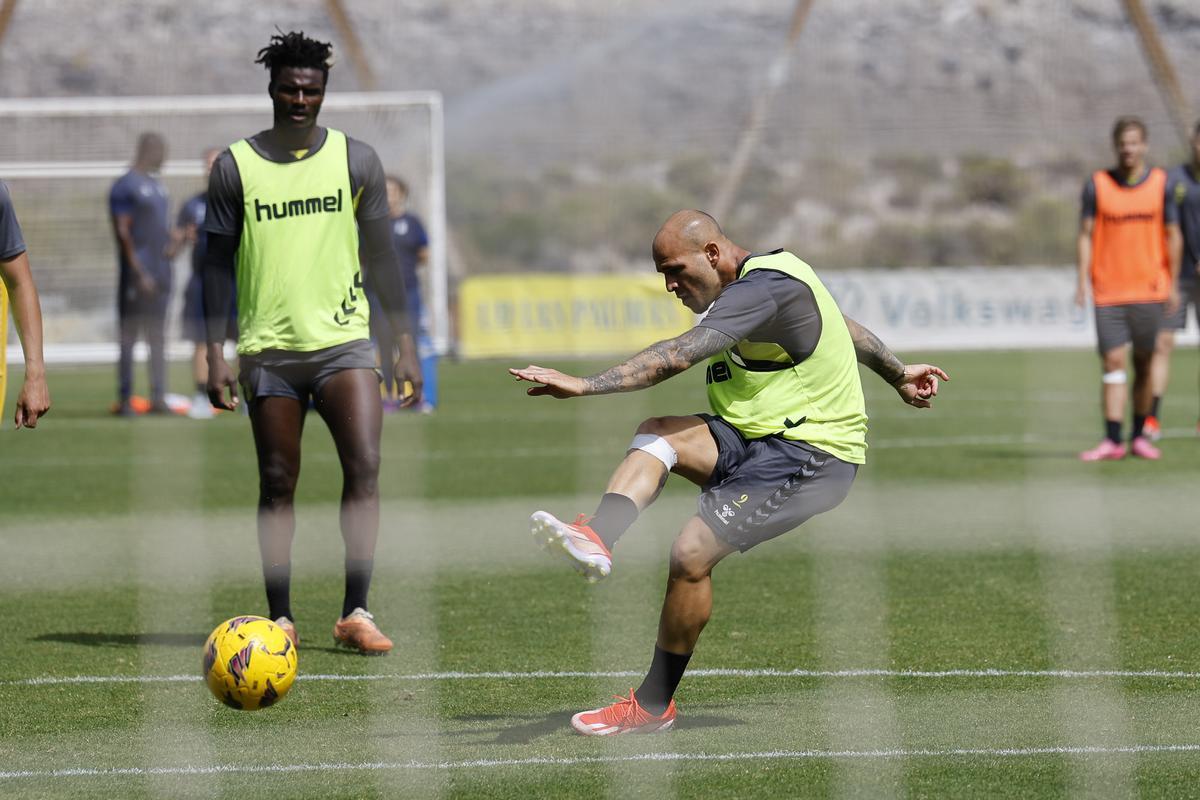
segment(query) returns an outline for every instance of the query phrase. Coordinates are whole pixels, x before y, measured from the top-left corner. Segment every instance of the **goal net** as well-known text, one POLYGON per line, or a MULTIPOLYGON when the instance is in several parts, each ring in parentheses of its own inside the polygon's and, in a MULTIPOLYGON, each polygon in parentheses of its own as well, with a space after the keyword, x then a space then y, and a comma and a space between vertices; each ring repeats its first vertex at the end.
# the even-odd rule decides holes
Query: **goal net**
MULTIPOLYGON (((108 361, 116 356, 116 248, 106 203, 111 183, 130 167, 138 134, 149 131, 160 133, 167 143, 167 158, 160 177, 169 192, 172 225, 183 202, 204 189, 202 153, 209 148, 221 148, 271 125, 271 103, 266 93, 259 95, 0 100, 6 135, 0 138, 0 177, 9 183, 29 252, 44 311, 47 359, 59 361, 108 361)), ((438 92, 332 93, 323 104, 321 122, 375 147, 387 172, 402 177, 410 186, 409 208, 424 220, 430 240, 430 263, 422 279, 430 331, 439 352, 446 352, 449 342, 442 101, 438 92)), ((191 271, 190 254, 186 248, 176 259, 173 303, 168 332, 173 354, 181 355, 189 348, 180 339, 178 320, 183 290, 191 271)), ((20 349, 15 337, 9 338, 9 360, 20 360, 20 349)))

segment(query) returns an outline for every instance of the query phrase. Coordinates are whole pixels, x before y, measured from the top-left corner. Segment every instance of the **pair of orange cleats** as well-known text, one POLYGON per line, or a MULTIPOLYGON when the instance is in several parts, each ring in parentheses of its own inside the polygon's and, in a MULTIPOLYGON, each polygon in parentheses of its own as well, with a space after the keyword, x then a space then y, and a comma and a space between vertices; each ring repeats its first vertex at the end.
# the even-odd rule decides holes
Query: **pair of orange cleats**
MULTIPOLYGON (((531 531, 536 543, 545 550, 564 559, 591 583, 602 580, 612 572, 612 556, 608 548, 589 525, 587 515, 580 514, 572 524, 564 522, 545 511, 537 511, 531 517, 531 531)), ((578 713, 572 717, 572 727, 581 734, 592 736, 603 736, 630 733, 655 733, 669 731, 673 726, 677 716, 675 703, 673 699, 662 714, 654 714, 641 707, 632 688, 628 697, 617 696, 617 702, 608 706, 578 713)))
MULTIPOLYGON (((348 615, 338 620, 333 629, 333 636, 336 644, 353 649, 368 655, 380 655, 388 653, 393 647, 393 642, 382 633, 374 621, 373 615, 361 608, 357 608, 348 615)), ((299 647, 299 639, 294 623, 288 617, 281 617, 274 621, 291 640, 294 646, 299 647)))

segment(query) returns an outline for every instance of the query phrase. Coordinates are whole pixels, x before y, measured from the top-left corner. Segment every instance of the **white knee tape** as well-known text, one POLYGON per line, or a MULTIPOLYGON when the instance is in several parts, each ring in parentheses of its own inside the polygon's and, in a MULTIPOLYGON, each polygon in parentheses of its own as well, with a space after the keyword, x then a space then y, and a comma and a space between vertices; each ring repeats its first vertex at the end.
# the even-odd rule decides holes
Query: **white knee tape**
POLYGON ((678 457, 677 452, 663 437, 652 434, 636 434, 630 445, 629 450, 641 450, 653 456, 663 463, 669 471, 677 464, 678 457))
POLYGON ((1127 381, 1127 375, 1126 371, 1122 369, 1104 373, 1102 377, 1102 383, 1106 385, 1110 385, 1125 384, 1127 381))

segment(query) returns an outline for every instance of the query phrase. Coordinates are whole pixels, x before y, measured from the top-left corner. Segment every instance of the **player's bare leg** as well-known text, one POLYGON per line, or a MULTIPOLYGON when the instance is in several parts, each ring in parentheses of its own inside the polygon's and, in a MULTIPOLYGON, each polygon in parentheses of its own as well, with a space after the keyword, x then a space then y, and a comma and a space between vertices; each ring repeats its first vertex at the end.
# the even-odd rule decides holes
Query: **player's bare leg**
POLYGON ((1134 380, 1132 394, 1134 414, 1146 415, 1151 411, 1154 393, 1154 382, 1152 376, 1156 351, 1141 352, 1135 351, 1133 355, 1134 369, 1134 380))
POLYGON ((333 633, 337 641, 366 653, 378 654, 390 651, 394 643, 380 632, 368 610, 367 601, 379 528, 379 504, 378 483, 382 413, 378 376, 372 369, 349 369, 338 373, 323 384, 316 397, 316 408, 331 431, 343 473, 343 488, 340 511, 340 524, 345 547, 346 582, 342 613, 333 633))
POLYGON ((379 507, 378 484, 382 419, 378 377, 372 369, 351 369, 342 371, 324 383, 316 397, 315 407, 329 429, 337 451, 343 474, 340 520, 347 559, 370 559, 374 557, 379 525, 379 507))
POLYGON ((1125 370, 1128 357, 1129 345, 1121 345, 1104 352, 1102 356, 1102 407, 1106 428, 1106 437, 1094 448, 1080 453, 1081 461, 1091 461, 1116 460, 1124 457, 1126 452, 1120 433, 1127 401, 1128 387, 1125 370))
MULTIPOLYGON (((290 605, 290 557, 295 525, 294 506, 294 493, 300 469, 300 445, 306 410, 305 405, 295 398, 269 396, 256 398, 250 405, 249 413, 258 459, 260 487, 257 522, 259 543, 264 579, 271 619, 294 621, 290 605)), ((297 642, 293 626, 290 633, 297 642)))
MULTIPOLYGON (((1123 421, 1126 406, 1128 389, 1127 382, 1117 382, 1103 383, 1103 408, 1106 421, 1123 421)), ((1129 345, 1124 345, 1105 352, 1103 356, 1103 370, 1106 375, 1111 374, 1125 370, 1128 361, 1129 345)))
POLYGON ((650 669, 640 687, 618 702, 602 708, 581 712, 573 717, 572 724, 577 731, 586 735, 606 735, 635 732, 657 732, 669 730, 675 724, 676 712, 673 697, 701 633, 710 618, 712 606, 711 569, 736 549, 717 538, 711 529, 697 516, 693 516, 685 525, 672 546, 667 590, 660 616, 659 632, 650 669))
POLYGON ((1160 459, 1161 453, 1144 435, 1143 429, 1145 420, 1150 414, 1153 408, 1154 397, 1153 362, 1156 356, 1156 350, 1141 352, 1135 350, 1133 354, 1134 370, 1133 399, 1134 422, 1130 446, 1130 451, 1136 456, 1152 460, 1160 459))
POLYGON ((736 551, 734 547, 720 540, 700 517, 694 516, 686 524, 672 545, 667 589, 661 613, 657 641, 658 647, 668 652, 686 656, 694 650, 697 641, 710 616, 712 607, 711 571, 723 558, 736 551))
POLYGON ((1161 399, 1165 394, 1169 384, 1170 362, 1175 343, 1175 329, 1162 329, 1157 334, 1154 352, 1150 367, 1150 374, 1152 386, 1152 405, 1145 424, 1145 435, 1153 441, 1161 437, 1161 426, 1159 418, 1159 406, 1161 399))
POLYGON ((663 462, 646 450, 630 449, 623 460, 614 471, 607 485, 606 493, 616 493, 631 498, 641 511, 649 506, 657 497, 671 471, 698 485, 705 483, 715 467, 718 453, 716 443, 705 421, 696 415, 649 418, 639 425, 635 435, 660 437, 675 451, 677 462, 668 470, 663 462))
POLYGON ((561 555, 578 571, 591 581, 601 580, 611 572, 611 548, 618 538, 631 526, 637 515, 656 499, 671 471, 698 485, 705 483, 716 465, 717 447, 705 421, 696 415, 650 418, 638 427, 631 447, 612 475, 596 512, 589 521, 582 513, 574 523, 567 523, 544 511, 535 512, 531 518, 531 528, 536 541, 543 548, 561 555))

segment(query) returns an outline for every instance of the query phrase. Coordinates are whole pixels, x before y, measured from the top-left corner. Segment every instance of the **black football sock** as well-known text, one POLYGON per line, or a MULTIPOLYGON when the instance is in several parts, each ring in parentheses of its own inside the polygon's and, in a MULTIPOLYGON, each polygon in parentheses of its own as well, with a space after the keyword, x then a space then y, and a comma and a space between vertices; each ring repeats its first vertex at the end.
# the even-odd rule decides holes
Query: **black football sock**
POLYGON ((668 652, 656 646, 649 672, 639 688, 635 692, 635 696, 640 706, 649 713, 656 715, 662 715, 669 705, 677 687, 681 680, 692 654, 681 655, 668 652))
POLYGON ((615 493, 606 493, 602 498, 598 507, 589 524, 606 546, 611 551, 617 540, 626 532, 636 519, 639 513, 636 503, 630 498, 624 495, 615 493))
POLYGON ((290 563, 264 565, 263 572, 269 609, 269 615, 272 620, 286 617, 290 620, 294 620, 290 606, 290 563))
POLYGON ((1121 433, 1122 423, 1119 421, 1110 421, 1106 420, 1105 424, 1106 430, 1106 437, 1111 441, 1115 443, 1121 443, 1121 433))
POLYGON ((1131 440, 1142 436, 1146 419, 1146 415, 1139 415, 1135 414, 1133 417, 1133 424, 1130 438, 1131 440))
POLYGON ((368 610, 367 599, 373 568, 373 559, 345 559, 345 592, 342 613, 343 619, 357 608, 368 610))
POLYGON ((207 393, 206 383, 202 382, 196 382, 196 390, 197 394, 203 395, 207 393))
POLYGON ((1158 419, 1160 408, 1161 396, 1154 396, 1152 401, 1152 405, 1149 417, 1152 416, 1158 419))

